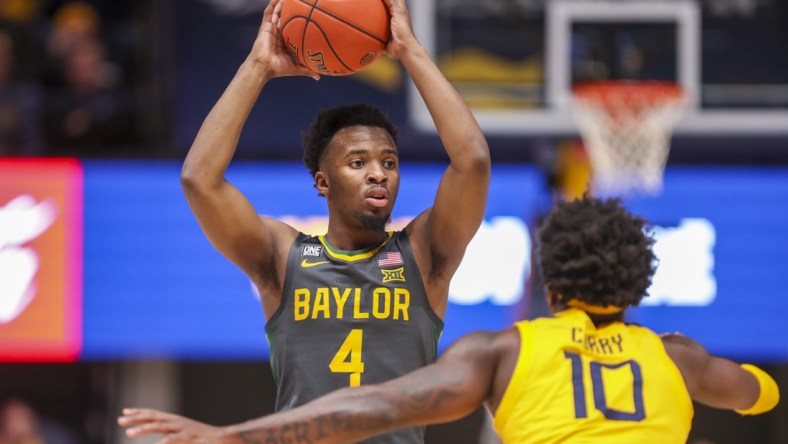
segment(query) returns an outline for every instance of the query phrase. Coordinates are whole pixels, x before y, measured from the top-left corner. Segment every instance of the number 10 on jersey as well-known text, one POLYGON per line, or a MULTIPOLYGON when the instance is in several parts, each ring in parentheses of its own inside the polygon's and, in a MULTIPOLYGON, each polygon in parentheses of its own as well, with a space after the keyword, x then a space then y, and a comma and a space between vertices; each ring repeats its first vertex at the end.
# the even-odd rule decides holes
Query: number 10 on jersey
MULTIPOLYGON (((642 421, 645 417, 642 370, 640 364, 633 360, 628 360, 613 364, 590 361, 589 365, 594 403, 594 407, 603 414, 606 419, 621 421, 642 421), (620 411, 608 406, 603 375, 603 369, 615 370, 615 369, 626 367, 631 371, 631 391, 634 408, 633 412, 620 411)), ((588 417, 585 394, 584 369, 583 361, 580 354, 565 351, 565 357, 570 360, 572 371, 572 381, 575 409, 575 417, 579 419, 588 417)))
POLYGON ((330 370, 334 373, 350 373, 350 381, 349 385, 353 387, 361 385, 361 375, 364 371, 364 364, 362 360, 363 329, 352 329, 334 356, 329 366, 330 370))

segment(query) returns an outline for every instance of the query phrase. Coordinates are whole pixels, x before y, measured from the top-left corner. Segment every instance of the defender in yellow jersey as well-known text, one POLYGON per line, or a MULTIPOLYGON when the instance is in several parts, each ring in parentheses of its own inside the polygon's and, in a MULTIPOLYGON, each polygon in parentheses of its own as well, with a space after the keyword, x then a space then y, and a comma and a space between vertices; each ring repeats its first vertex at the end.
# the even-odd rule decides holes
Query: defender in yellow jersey
POLYGON ((692 401, 680 372, 667 353, 660 337, 648 329, 616 322, 597 327, 587 313, 579 309, 571 308, 557 313, 555 317, 517 323, 520 340, 519 358, 495 415, 495 426, 505 442, 524 443, 580 442, 631 443, 685 443, 690 429, 693 410, 692 401))
POLYGON ((540 259, 553 317, 520 322, 505 331, 472 333, 455 342, 436 363, 386 383, 339 390, 293 410, 230 427, 213 427, 178 416, 150 410, 128 409, 119 420, 132 437, 152 433, 169 433, 168 443, 308 442, 313 443, 347 443, 394 429, 449 421, 462 417, 484 403, 495 415, 495 426, 504 444, 549 443, 615 443, 664 444, 686 442, 693 415, 692 400, 714 407, 738 410, 740 414, 757 414, 771 410, 779 402, 779 391, 774 379, 756 367, 712 356, 699 343, 680 335, 658 335, 644 327, 624 323, 625 308, 638 304, 645 294, 654 271, 653 240, 643 232, 645 220, 632 216, 615 200, 584 199, 558 204, 539 232, 540 259))

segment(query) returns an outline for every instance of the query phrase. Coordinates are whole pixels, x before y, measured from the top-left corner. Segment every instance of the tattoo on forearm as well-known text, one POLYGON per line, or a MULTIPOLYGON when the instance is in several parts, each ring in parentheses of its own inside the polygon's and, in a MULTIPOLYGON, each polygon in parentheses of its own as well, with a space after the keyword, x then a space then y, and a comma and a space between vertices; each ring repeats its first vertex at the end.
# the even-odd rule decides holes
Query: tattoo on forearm
POLYGON ((318 439, 322 439, 326 436, 325 434, 325 430, 324 426, 327 419, 326 417, 321 416, 316 418, 314 422, 316 427, 315 438, 318 439))
POLYGON ((443 406, 445 402, 449 401, 461 395, 460 391, 448 390, 442 389, 444 390, 436 390, 419 397, 414 397, 402 400, 404 402, 414 407, 423 409, 425 404, 428 408, 437 409, 443 406))
MULTIPOLYGON (((457 381, 447 386, 445 382, 440 389, 435 389, 417 396, 412 393, 397 393, 385 396, 389 399, 376 398, 372 399, 357 398, 349 402, 350 407, 345 411, 319 415, 310 419, 293 422, 284 418, 285 423, 280 423, 262 427, 258 430, 238 433, 243 443, 250 444, 313 444, 325 442, 330 438, 338 441, 355 439, 370 432, 384 432, 396 425, 394 416, 390 416, 390 408, 392 404, 396 406, 393 410, 403 413, 419 414, 444 407, 460 396, 467 381, 457 381)), ((434 373, 424 376, 431 379, 440 377, 434 373)))
POLYGON ((443 379, 445 375, 441 376, 436 372, 431 372, 424 375, 424 382, 417 383, 426 387, 433 386, 438 388, 430 390, 419 395, 411 394, 399 396, 398 399, 393 400, 398 407, 412 411, 419 412, 423 411, 438 410, 447 403, 451 403, 454 399, 462 395, 467 381, 461 380, 450 383, 443 379))
POLYGON ((244 443, 251 444, 312 444, 313 440, 309 436, 310 428, 310 424, 305 421, 295 423, 291 426, 286 424, 281 426, 268 428, 263 432, 259 431, 248 431, 239 433, 239 437, 244 443))
POLYGON ((242 442, 249 444, 313 444, 332 436, 372 430, 378 430, 382 427, 387 427, 392 422, 388 419, 371 416, 363 410, 357 413, 333 413, 327 416, 320 416, 311 420, 271 426, 256 430, 241 432, 238 435, 242 442))

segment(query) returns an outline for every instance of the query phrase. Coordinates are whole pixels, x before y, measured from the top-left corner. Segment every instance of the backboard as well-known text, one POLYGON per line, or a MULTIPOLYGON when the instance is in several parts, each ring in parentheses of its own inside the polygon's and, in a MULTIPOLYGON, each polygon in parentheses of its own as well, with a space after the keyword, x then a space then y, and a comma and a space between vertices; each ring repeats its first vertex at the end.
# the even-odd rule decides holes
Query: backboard
MULTIPOLYGON (((420 40, 437 61, 441 69, 469 103, 486 133, 507 135, 577 134, 570 107, 572 86, 579 82, 631 79, 675 82, 681 86, 690 100, 691 108, 676 129, 676 133, 686 135, 753 135, 788 135, 788 41, 784 33, 788 23, 788 6, 777 0, 619 0, 490 0, 483 2, 467 0, 420 0, 411 5, 415 32, 420 40)), ((408 107, 414 127, 433 132, 432 120, 417 94, 410 94, 408 107)))

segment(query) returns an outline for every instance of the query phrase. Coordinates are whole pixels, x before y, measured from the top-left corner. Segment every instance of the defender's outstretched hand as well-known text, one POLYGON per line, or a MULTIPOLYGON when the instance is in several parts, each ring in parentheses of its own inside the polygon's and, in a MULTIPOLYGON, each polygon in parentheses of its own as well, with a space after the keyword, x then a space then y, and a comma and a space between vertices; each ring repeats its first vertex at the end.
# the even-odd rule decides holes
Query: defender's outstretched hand
POLYGON ((202 423, 177 415, 150 409, 123 409, 123 415, 118 418, 118 424, 126 429, 126 435, 131 438, 135 438, 146 435, 163 435, 162 439, 156 444, 215 444, 224 442, 223 437, 223 428, 202 423))
POLYGON ((308 76, 318 80, 319 76, 298 63, 292 58, 285 45, 279 25, 280 14, 282 7, 282 0, 271 0, 265 9, 262 23, 248 59, 261 64, 266 68, 272 77, 278 77, 299 75, 308 76))

